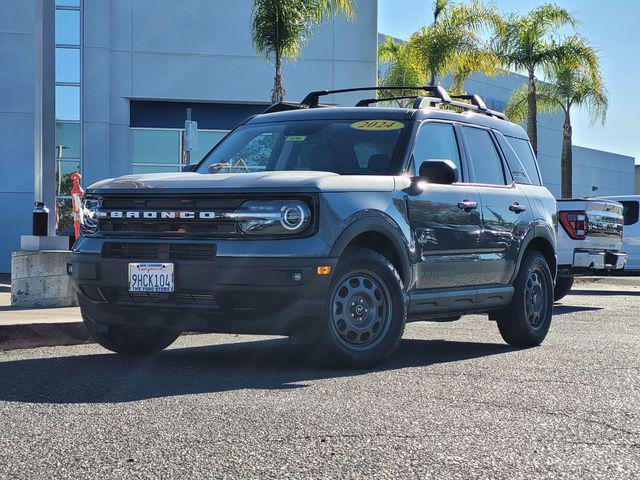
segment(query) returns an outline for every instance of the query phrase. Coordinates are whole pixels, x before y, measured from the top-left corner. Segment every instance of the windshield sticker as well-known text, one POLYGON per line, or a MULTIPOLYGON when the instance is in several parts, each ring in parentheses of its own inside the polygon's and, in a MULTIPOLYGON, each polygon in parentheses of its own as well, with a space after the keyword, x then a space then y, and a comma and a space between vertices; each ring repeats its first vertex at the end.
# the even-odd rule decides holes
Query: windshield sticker
POLYGON ((298 135, 294 135, 292 136, 288 136, 286 137, 286 141, 293 142, 301 142, 305 140, 306 138, 306 136, 298 135))
POLYGON ((350 126, 355 129, 361 130, 374 131, 383 131, 403 129, 404 125, 402 122, 387 120, 366 120, 353 123, 350 126))

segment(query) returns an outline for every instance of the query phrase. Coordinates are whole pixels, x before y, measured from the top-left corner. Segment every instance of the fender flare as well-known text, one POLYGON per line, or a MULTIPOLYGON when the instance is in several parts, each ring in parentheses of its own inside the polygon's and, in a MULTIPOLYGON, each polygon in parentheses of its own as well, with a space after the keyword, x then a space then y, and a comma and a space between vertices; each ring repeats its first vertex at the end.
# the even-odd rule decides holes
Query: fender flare
POLYGON ((330 256, 335 258, 340 257, 349 244, 359 235, 369 232, 375 232, 383 235, 388 238, 400 261, 402 271, 398 272, 402 278, 408 280, 404 288, 408 288, 412 281, 412 272, 408 241, 405 237, 397 224, 391 219, 382 214, 382 216, 371 216, 359 219, 354 221, 345 228, 335 241, 331 249, 330 256))
POLYGON ((522 246, 518 255, 516 266, 513 277, 511 281, 512 284, 520 269, 521 263, 524 257, 524 254, 531 242, 539 238, 547 242, 554 252, 554 265, 550 265, 552 275, 555 280, 557 273, 557 254, 555 246, 556 242, 555 235, 550 231, 548 227, 544 225, 536 224, 529 229, 522 243, 522 246))

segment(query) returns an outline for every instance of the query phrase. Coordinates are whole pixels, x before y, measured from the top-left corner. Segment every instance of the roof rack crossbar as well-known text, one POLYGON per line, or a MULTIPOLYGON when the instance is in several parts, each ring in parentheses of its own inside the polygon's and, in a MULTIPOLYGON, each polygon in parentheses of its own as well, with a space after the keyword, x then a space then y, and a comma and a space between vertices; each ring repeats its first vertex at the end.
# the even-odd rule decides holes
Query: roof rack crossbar
POLYGON ((375 87, 370 87, 350 88, 331 90, 323 90, 310 92, 300 103, 306 105, 310 108, 315 108, 318 104, 319 97, 339 93, 345 93, 363 91, 398 91, 413 90, 429 92, 435 94, 435 96, 445 102, 450 101, 449 95, 443 87, 439 86, 377 86, 375 87))
POLYGON ((454 99, 468 100, 480 110, 488 110, 486 105, 482 98, 478 94, 471 95, 465 94, 467 95, 451 95, 451 98, 454 99))
MULTIPOLYGON (((310 107, 301 103, 291 102, 284 102, 284 101, 269 105, 265 110, 261 112, 262 114, 279 112, 283 111, 298 110, 307 109, 310 107)), ((319 104, 314 108, 321 108, 334 107, 333 105, 323 104, 319 104)))
POLYGON ((290 102, 280 102, 267 107, 263 113, 269 113, 282 111, 324 107, 331 107, 331 105, 319 104, 319 98, 330 94, 367 91, 402 91, 413 90, 427 92, 430 96, 412 95, 402 95, 384 98, 369 98, 358 101, 356 106, 361 107, 380 102, 391 100, 414 99, 413 109, 429 108, 438 108, 441 104, 502 119, 507 120, 506 115, 501 112, 489 109, 479 95, 450 95, 442 86, 378 86, 376 87, 364 87, 314 91, 309 93, 300 103, 290 102), (470 103, 463 102, 454 100, 466 100, 470 103))
POLYGON ((361 100, 357 102, 356 107, 364 107, 369 105, 375 103, 394 100, 413 99, 418 98, 418 95, 409 95, 405 96, 400 96, 381 98, 370 98, 361 100))

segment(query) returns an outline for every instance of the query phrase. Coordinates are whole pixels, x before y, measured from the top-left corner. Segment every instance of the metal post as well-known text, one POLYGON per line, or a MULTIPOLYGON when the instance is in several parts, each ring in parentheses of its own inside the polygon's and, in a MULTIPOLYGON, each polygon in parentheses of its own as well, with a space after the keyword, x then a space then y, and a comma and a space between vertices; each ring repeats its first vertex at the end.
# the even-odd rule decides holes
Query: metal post
MULTIPOLYGON (((186 108, 186 119, 187 121, 191 121, 192 117, 191 118, 192 113, 192 109, 190 108, 186 108)), ((186 164, 189 165, 191 164, 190 159, 190 150, 186 150, 186 164)), ((185 134, 186 136, 186 131, 185 134)))
MULTIPOLYGON (((44 201, 53 213, 55 209, 55 0, 36 0, 35 48, 35 104, 34 127, 34 201, 44 201)), ((48 230, 49 235, 55 235, 55 214, 49 215, 48 230)))

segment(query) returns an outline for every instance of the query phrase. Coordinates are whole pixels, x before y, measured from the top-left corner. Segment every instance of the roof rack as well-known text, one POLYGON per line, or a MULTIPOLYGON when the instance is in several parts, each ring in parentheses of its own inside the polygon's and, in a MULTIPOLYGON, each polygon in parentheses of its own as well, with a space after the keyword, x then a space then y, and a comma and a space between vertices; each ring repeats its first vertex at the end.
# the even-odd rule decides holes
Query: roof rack
POLYGON ((418 95, 409 95, 405 96, 401 96, 381 98, 374 98, 364 99, 357 102, 355 106, 358 107, 365 107, 375 103, 394 100, 413 99, 418 98, 418 95))
POLYGON ((379 86, 377 87, 364 87, 314 91, 309 93, 300 103, 282 102, 269 106, 263 113, 269 113, 290 110, 328 107, 332 105, 319 104, 320 97, 338 93, 346 93, 364 91, 402 91, 413 90, 427 92, 432 96, 410 95, 403 95, 385 98, 369 98, 358 101, 355 107, 366 107, 372 104, 384 101, 406 99, 414 99, 413 109, 432 108, 438 108, 440 104, 487 115, 506 120, 507 116, 500 112, 489 109, 481 97, 477 95, 450 95, 442 86, 379 86))
POLYGON ((444 102, 452 101, 449 95, 443 87, 439 86, 379 86, 375 87, 368 87, 352 88, 332 90, 323 90, 310 92, 300 103, 302 105, 306 105, 310 108, 313 108, 317 106, 319 97, 337 93, 345 93, 363 91, 395 91, 418 90, 433 93, 435 97, 444 102))

